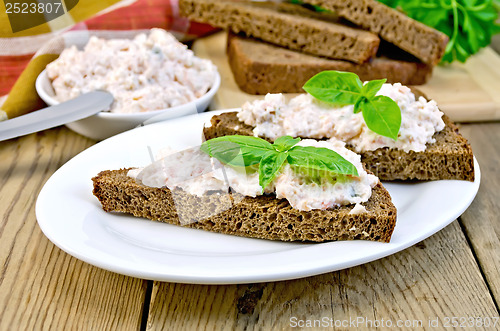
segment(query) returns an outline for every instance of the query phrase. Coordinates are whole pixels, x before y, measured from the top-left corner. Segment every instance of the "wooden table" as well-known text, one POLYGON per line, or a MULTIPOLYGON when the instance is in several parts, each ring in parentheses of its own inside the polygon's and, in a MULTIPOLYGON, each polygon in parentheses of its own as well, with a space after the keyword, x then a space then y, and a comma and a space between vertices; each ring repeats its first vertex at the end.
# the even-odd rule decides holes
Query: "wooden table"
POLYGON ((397 324, 429 329, 431 325, 443 330, 447 321, 451 327, 454 318, 477 318, 476 323, 494 322, 499 316, 500 284, 500 178, 498 171, 500 156, 500 122, 461 124, 462 134, 469 139, 482 171, 482 183, 476 199, 464 214, 443 230, 414 246, 391 256, 353 268, 297 280, 241 285, 190 285, 151 281, 124 276, 93 267, 61 251, 44 236, 37 224, 34 210, 37 196, 47 179, 65 162, 95 142, 61 127, 0 143, 0 330, 198 330, 289 329, 317 321, 344 329, 358 327, 392 326, 397 329, 397 324))

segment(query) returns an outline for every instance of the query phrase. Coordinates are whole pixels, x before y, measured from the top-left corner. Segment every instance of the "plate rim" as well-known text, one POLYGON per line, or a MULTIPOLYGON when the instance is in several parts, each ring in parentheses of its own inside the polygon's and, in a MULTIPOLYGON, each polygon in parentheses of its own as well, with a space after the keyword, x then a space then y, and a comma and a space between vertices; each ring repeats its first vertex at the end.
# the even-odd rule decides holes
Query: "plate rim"
MULTIPOLYGON (((45 236, 58 247, 67 253, 85 262, 103 269, 132 277, 162 281, 198 284, 241 284, 245 283, 277 281, 307 277, 352 267, 383 258, 405 249, 427 238, 441 230, 459 217, 471 204, 477 194, 480 184, 481 173, 478 162, 474 156, 475 178, 469 201, 458 209, 444 222, 439 223, 431 232, 419 235, 401 244, 382 243, 365 241, 347 241, 355 244, 361 242, 370 245, 387 245, 383 253, 376 252, 362 256, 347 266, 333 269, 330 264, 326 264, 305 270, 299 269, 277 274, 262 272, 258 274, 234 276, 221 275, 213 276, 200 275, 196 276, 178 275, 139 271, 133 268, 122 268, 117 265, 110 266, 109 262, 103 261, 98 261, 82 252, 77 251, 63 244, 51 233, 43 219, 45 213, 42 209, 42 205, 47 197, 45 193, 52 181, 81 157, 80 155, 91 149, 97 148, 103 144, 109 144, 111 140, 121 141, 124 135, 130 135, 138 130, 145 130, 163 126, 167 123, 183 120, 187 120, 191 117, 202 115, 205 123, 215 114, 238 110, 236 109, 224 109, 226 110, 212 111, 173 119, 162 122, 152 124, 146 127, 139 128, 119 134, 96 144, 79 153, 54 172, 44 185, 37 198, 35 209, 37 221, 45 236)), ((316 246, 331 244, 336 242, 312 244, 316 246)))

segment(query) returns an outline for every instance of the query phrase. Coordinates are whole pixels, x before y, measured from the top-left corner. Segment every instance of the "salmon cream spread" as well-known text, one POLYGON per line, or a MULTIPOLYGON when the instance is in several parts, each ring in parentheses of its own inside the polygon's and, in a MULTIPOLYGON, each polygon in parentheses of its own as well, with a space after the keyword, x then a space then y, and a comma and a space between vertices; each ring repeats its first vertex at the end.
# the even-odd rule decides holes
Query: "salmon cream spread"
POLYGON ((264 137, 273 139, 285 135, 320 139, 334 137, 341 140, 354 147, 355 152, 371 151, 383 147, 400 149, 406 152, 413 151, 419 152, 426 150, 426 144, 436 142, 433 138, 434 133, 443 130, 445 125, 442 119, 442 114, 434 100, 428 101, 422 97, 417 100, 409 88, 400 84, 395 84, 384 84, 377 94, 389 97, 397 103, 401 110, 401 127, 396 141, 377 134, 369 129, 366 125, 361 112, 354 114, 354 105, 336 107, 320 101, 308 94, 302 94, 286 102, 283 94, 266 94, 265 99, 245 103, 237 115, 240 121, 248 125, 255 127, 253 131, 255 136, 264 137))
POLYGON ((194 148, 179 152, 172 153, 146 167, 133 169, 128 172, 129 176, 147 186, 154 187, 166 187, 170 189, 179 188, 190 194, 200 196, 210 191, 219 191, 228 192, 229 188, 236 192, 247 196, 254 197, 264 194, 275 193, 277 198, 286 198, 294 209, 307 211, 313 209, 326 209, 343 205, 356 204, 351 213, 362 213, 367 211, 360 203, 368 201, 372 193, 372 189, 379 181, 377 177, 366 172, 361 163, 360 156, 345 148, 345 143, 334 139, 323 141, 308 139, 300 141, 297 145, 304 146, 324 147, 335 151, 354 165, 357 169, 359 177, 337 175, 324 171, 307 174, 300 172, 286 163, 272 183, 263 191, 260 185, 257 169, 252 167, 242 168, 236 168, 222 165, 218 160, 210 157, 198 148, 194 148))
POLYGON ((82 52, 73 46, 63 51, 58 59, 48 65, 46 70, 55 92, 57 100, 62 102, 76 97, 83 93, 95 90, 106 90, 114 96, 114 102, 110 111, 118 113, 133 113, 150 111, 168 108, 184 104, 203 96, 212 86, 215 80, 217 69, 211 61, 198 58, 172 35, 164 30, 160 29, 152 29, 148 35, 141 34, 132 39, 114 39, 106 40, 92 36, 82 52))

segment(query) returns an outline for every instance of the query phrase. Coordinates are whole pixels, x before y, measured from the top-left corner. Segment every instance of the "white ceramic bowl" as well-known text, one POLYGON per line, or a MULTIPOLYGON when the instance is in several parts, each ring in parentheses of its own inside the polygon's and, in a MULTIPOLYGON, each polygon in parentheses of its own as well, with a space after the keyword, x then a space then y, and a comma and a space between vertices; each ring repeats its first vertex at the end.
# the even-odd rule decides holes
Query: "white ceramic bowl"
MULTIPOLYGON (((137 113, 129 113, 125 114, 121 113, 100 112, 90 117, 77 121, 65 124, 67 127, 80 134, 96 140, 101 140, 136 127, 142 124, 149 124, 169 119, 188 115, 205 111, 212 100, 220 85, 221 79, 217 72, 214 84, 206 94, 191 102, 179 106, 147 112, 137 113)), ((45 69, 38 77, 35 84, 37 93, 43 101, 49 105, 54 105, 60 103, 55 98, 55 94, 50 80, 45 69)))

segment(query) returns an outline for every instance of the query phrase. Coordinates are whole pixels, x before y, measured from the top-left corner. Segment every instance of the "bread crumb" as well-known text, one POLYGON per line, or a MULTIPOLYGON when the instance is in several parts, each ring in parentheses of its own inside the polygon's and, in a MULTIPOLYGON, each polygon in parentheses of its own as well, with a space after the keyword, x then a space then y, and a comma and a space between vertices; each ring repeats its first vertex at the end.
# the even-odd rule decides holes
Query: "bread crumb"
POLYGON ((351 215, 355 215, 365 213, 367 212, 364 206, 359 203, 357 203, 351 210, 349 213, 351 215))

